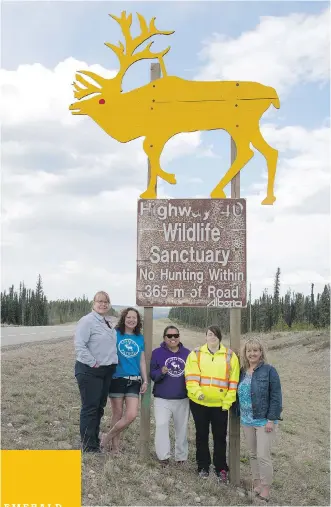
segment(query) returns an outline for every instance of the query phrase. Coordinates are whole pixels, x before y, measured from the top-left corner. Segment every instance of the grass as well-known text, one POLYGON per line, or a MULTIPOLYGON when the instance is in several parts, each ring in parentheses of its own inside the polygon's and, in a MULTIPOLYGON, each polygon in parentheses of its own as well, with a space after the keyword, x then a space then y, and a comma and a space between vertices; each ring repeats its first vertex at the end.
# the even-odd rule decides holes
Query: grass
MULTIPOLYGON (((277 444, 273 449, 274 481, 270 505, 329 505, 329 353, 326 344, 330 343, 328 334, 322 332, 306 331, 301 333, 279 332, 262 336, 269 349, 269 360, 279 371, 283 385, 284 410, 277 444)), ((79 422, 80 400, 73 372, 74 354, 72 338, 2 348, 2 449, 79 449, 79 422)), ((135 421, 125 433, 123 439, 123 454, 119 457, 84 455, 82 462, 82 478, 83 482, 82 505, 258 505, 259 501, 233 488, 218 485, 212 474, 207 481, 199 482, 196 476, 194 434, 192 418, 189 425, 189 462, 183 468, 172 463, 168 470, 161 469, 156 463, 153 446, 154 422, 152 410, 150 457, 144 461, 139 457, 139 418, 135 421)), ((250 473, 247 449, 242 438, 240 463, 242 487, 250 488, 250 473)), ((205 336, 198 331, 182 328, 182 341, 190 348, 202 343, 205 336)), ((163 328, 169 321, 154 321, 154 346, 158 346, 163 328)), ((104 430, 108 427, 111 409, 107 408, 102 424, 104 430)))

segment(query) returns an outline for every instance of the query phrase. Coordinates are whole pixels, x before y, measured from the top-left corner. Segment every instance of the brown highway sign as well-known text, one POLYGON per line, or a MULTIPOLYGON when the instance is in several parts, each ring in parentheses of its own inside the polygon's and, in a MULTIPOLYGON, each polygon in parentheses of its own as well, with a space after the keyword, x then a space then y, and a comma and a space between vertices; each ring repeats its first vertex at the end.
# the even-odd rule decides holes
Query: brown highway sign
POLYGON ((212 306, 224 308, 242 308, 247 306, 246 292, 246 199, 207 199, 138 199, 137 222, 137 269, 136 302, 138 306, 195 306, 199 307, 212 306))

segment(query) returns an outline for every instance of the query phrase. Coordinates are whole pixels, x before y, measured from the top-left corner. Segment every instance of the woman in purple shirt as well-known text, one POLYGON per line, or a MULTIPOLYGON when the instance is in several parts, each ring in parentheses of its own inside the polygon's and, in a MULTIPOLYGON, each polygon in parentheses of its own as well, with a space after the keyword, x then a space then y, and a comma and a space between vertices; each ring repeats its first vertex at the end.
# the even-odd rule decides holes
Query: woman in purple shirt
POLYGON ((178 328, 171 325, 165 328, 163 335, 163 341, 158 348, 152 352, 150 368, 150 374, 151 378, 154 382, 153 392, 154 396, 155 436, 155 448, 157 456, 162 465, 168 465, 170 456, 170 447, 169 428, 170 418, 173 417, 175 429, 175 461, 183 463, 187 460, 188 452, 187 431, 189 415, 189 401, 187 396, 184 373, 186 359, 190 352, 180 341, 180 334, 178 328))

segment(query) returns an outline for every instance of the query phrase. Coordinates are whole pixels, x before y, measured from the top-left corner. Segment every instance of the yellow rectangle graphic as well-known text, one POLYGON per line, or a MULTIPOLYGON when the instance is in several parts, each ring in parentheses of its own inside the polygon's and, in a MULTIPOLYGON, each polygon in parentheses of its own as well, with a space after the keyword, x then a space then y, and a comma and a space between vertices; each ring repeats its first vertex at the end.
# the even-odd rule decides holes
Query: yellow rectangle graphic
POLYGON ((1 507, 13 507, 14 504, 23 507, 81 507, 81 451, 77 450, 1 450, 1 507))

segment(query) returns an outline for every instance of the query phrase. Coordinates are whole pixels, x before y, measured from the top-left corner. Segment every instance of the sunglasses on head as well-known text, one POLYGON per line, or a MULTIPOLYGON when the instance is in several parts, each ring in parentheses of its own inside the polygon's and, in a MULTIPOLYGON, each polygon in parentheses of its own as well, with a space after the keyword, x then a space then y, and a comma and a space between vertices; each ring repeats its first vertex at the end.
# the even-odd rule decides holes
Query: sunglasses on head
POLYGON ((166 334, 165 336, 170 339, 173 338, 179 338, 180 335, 177 333, 175 334, 166 334))

